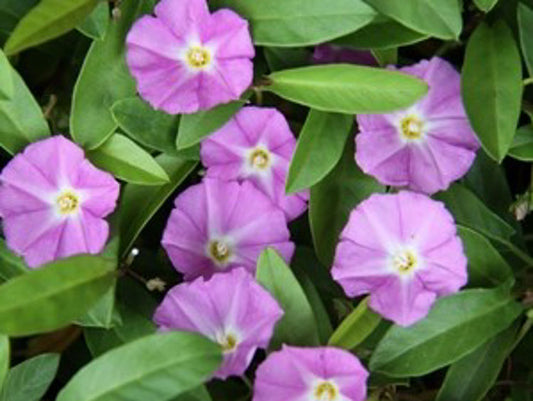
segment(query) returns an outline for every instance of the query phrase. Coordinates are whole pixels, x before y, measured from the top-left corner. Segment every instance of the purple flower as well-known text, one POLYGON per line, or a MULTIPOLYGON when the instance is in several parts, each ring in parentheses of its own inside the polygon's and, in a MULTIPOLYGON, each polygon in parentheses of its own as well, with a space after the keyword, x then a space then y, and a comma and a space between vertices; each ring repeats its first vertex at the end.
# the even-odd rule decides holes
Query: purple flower
POLYGON ((283 346, 282 350, 271 354, 257 370, 254 391, 253 401, 364 401, 366 397, 366 381, 369 375, 356 356, 346 351, 332 347, 306 348, 283 346))
POLYGON ((211 108, 216 105, 238 99, 252 82, 253 72, 252 58, 255 54, 248 27, 248 23, 231 10, 223 9, 210 14, 205 0, 161 0, 155 8, 155 16, 144 16, 135 23, 127 37, 127 63, 132 74, 136 78, 139 94, 156 109, 161 109, 171 114, 190 113, 211 108))
POLYGON ((313 54, 313 62, 317 64, 344 63, 373 66, 377 65, 376 60, 370 51, 366 50, 360 50, 336 45, 322 44, 315 47, 313 54))
POLYGON ((400 70, 423 79, 429 84, 429 92, 421 101, 405 110, 389 114, 375 115, 357 115, 360 133, 356 137, 356 161, 364 172, 377 178, 382 184, 400 187, 406 186, 412 190, 429 194, 448 188, 450 183, 462 177, 469 169, 480 145, 468 121, 461 98, 460 75, 449 63, 439 58, 434 58, 429 61, 425 60, 415 65, 400 70))
POLYGON ((294 250, 294 245, 290 240, 290 235, 283 212, 273 204, 269 198, 248 182, 238 183, 206 178, 202 183, 189 188, 178 196, 163 236, 162 243, 177 270, 184 274, 186 281, 200 276, 209 277, 214 273, 241 266, 253 273, 256 268, 256 260, 263 249, 270 247, 276 249, 288 263, 294 250))
POLYGON ((222 346, 224 359, 223 363, 214 376, 223 379, 233 375, 243 375, 249 364, 257 348, 266 348, 270 342, 276 322, 282 317, 283 311, 269 293, 256 283, 252 276, 242 268, 236 268, 227 273, 216 273, 209 281, 199 278, 192 282, 178 285, 171 289, 155 313, 154 320, 162 332, 175 330, 199 332, 222 346))
POLYGON ((108 238, 109 228, 104 218, 114 210, 119 193, 119 184, 110 174, 97 169, 85 158, 83 150, 62 136, 55 136, 29 145, 23 152, 15 156, 5 167, 0 175, 0 215, 3 219, 3 228, 8 247, 24 257, 27 264, 34 268, 51 261, 81 253, 95 254, 101 252, 108 238))
POLYGON ((288 220, 292 220, 302 214, 307 208, 308 191, 290 196, 285 195, 285 184, 289 166, 296 143, 295 139, 283 115, 274 108, 261 108, 249 106, 242 109, 223 127, 202 142, 201 149, 201 156, 202 162, 207 168, 207 176, 227 180, 249 180, 283 210, 288 220))
POLYGON ((342 233, 336 252, 332 275, 350 297, 367 293, 371 294, 369 305, 373 310, 400 325, 407 326, 425 317, 429 311, 436 298, 458 291, 467 281, 467 260, 464 254, 462 243, 457 234, 453 218, 441 202, 435 201, 425 195, 404 191, 397 194, 373 195, 352 211, 348 223, 342 233))

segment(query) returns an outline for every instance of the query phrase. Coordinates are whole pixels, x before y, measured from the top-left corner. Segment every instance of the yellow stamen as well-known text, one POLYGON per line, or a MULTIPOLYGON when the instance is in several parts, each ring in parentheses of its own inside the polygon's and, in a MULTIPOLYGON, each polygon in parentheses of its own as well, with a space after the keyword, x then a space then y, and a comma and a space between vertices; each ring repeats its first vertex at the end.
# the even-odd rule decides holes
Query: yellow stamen
POLYGON ((411 272, 416 267, 417 263, 417 259, 415 255, 410 251, 406 251, 399 254, 394 257, 393 262, 395 267, 399 273, 404 274, 411 272))
POLYGON ((338 393, 337 387, 333 383, 325 381, 319 384, 315 389, 315 397, 316 401, 334 401, 337 399, 338 393))
POLYGON ((79 206, 79 200, 78 196, 71 192, 67 191, 59 196, 56 201, 58 207, 61 214, 70 214, 76 212, 79 206))
POLYGON ((212 258, 219 263, 223 263, 227 262, 231 255, 231 250, 229 246, 224 242, 215 240, 216 241, 212 241, 209 247, 209 252, 212 258))
POLYGON ((219 342, 222 348, 222 351, 225 353, 231 352, 235 350, 237 346, 237 338, 232 334, 226 334, 219 342))
POLYGON ((252 151, 249 158, 251 166, 257 169, 259 169, 263 170, 269 167, 270 163, 270 155, 268 151, 264 149, 258 148, 252 151))
POLYGON ((415 140, 420 139, 423 135, 424 124, 422 120, 420 120, 417 116, 413 115, 408 115, 402 119, 400 123, 401 133, 405 139, 410 140, 415 140))
POLYGON ((211 56, 209 51, 207 48, 199 46, 195 46, 188 49, 186 56, 187 62, 191 67, 199 69, 204 68, 210 64, 211 60, 211 56))

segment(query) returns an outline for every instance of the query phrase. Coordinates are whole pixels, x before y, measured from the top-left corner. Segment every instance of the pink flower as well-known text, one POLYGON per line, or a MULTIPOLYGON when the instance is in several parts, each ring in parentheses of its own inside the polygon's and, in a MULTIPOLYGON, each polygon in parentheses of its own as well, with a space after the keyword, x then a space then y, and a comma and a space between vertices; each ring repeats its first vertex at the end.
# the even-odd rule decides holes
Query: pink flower
POLYGON ((265 362, 260 365, 256 373, 253 401, 364 401, 366 397, 366 381, 369 375, 356 356, 346 351, 332 347, 304 348, 283 346, 282 350, 269 355, 265 362))
POLYGON ((161 109, 171 114, 190 113, 211 108, 216 105, 238 99, 251 83, 253 76, 253 66, 251 60, 255 54, 248 27, 248 23, 232 11, 223 9, 210 14, 205 0, 161 0, 155 8, 155 16, 144 16, 135 23, 127 37, 127 63, 132 74, 136 78, 139 94, 156 109, 161 109))
POLYGON ((480 146, 466 116, 461 97, 460 74, 447 62, 439 58, 434 58, 429 61, 425 60, 415 65, 399 70, 425 80, 429 85, 429 92, 422 100, 408 109, 389 114, 356 116, 360 132, 356 137, 356 161, 364 172, 377 178, 382 184, 401 187, 406 186, 412 190, 429 194, 445 189, 454 181, 466 174, 474 160, 476 152, 480 146))
POLYGON ((289 165, 296 145, 296 141, 283 115, 274 108, 261 108, 249 106, 242 109, 223 127, 203 141, 201 145, 201 156, 202 162, 207 168, 207 176, 227 180, 249 180, 283 210, 288 220, 292 220, 302 214, 307 208, 308 192, 287 196, 285 192, 285 186, 289 165))
POLYGON ((348 47, 328 44, 322 44, 315 47, 313 54, 313 62, 317 64, 344 63, 373 66, 377 66, 377 63, 371 51, 367 50, 360 50, 348 47))
POLYGON ((425 195, 406 191, 396 194, 380 195, 374 194, 352 211, 348 222, 342 233, 336 252, 332 274, 335 279, 349 296, 356 296, 367 293, 371 294, 369 305, 374 310, 389 319, 402 326, 410 325, 426 316, 436 298, 458 291, 467 281, 467 260, 464 254, 462 243, 457 234, 453 218, 441 202, 435 201, 425 195))
POLYGON ((62 136, 55 136, 29 145, 23 152, 15 156, 5 167, 0 175, 0 215, 3 219, 3 227, 8 247, 24 257, 27 264, 34 268, 51 261, 82 253, 96 254, 102 251, 108 237, 109 227, 104 218, 114 210, 119 193, 119 184, 110 174, 97 169, 85 158, 83 150, 62 136))
POLYGON ((227 273, 216 273, 209 281, 199 278, 192 282, 178 285, 171 289, 155 313, 154 320, 162 332, 174 330, 199 332, 222 346, 224 361, 214 377, 224 379, 233 375, 243 375, 258 348, 266 348, 270 342, 276 322, 282 317, 283 311, 269 293, 256 283, 252 276, 242 268, 236 268, 227 273))
POLYGON ((277 250, 287 262, 290 261, 294 248, 283 212, 249 182, 239 183, 206 178, 202 183, 189 188, 178 196, 163 236, 162 243, 177 270, 184 274, 186 281, 200 276, 209 277, 214 273, 241 266, 253 273, 256 268, 256 260, 263 249, 271 247, 277 250))

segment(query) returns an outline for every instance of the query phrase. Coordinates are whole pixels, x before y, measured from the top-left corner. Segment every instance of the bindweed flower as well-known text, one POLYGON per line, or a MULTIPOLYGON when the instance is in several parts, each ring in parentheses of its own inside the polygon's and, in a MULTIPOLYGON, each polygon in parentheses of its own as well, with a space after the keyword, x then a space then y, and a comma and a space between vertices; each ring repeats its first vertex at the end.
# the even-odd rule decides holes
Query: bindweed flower
POLYGON ((283 115, 274 108, 262 108, 250 106, 242 109, 223 127, 203 141, 201 145, 201 161, 207 168, 207 176, 227 180, 249 180, 283 210, 288 220, 292 220, 302 214, 307 208, 308 192, 292 195, 285 195, 285 186, 289 165, 296 145, 296 141, 283 115))
POLYGON ((376 60, 369 50, 360 50, 342 46, 327 44, 322 44, 315 47, 313 54, 313 62, 316 64, 344 63, 373 66, 377 66, 376 60))
POLYGON ((424 195, 406 191, 396 194, 382 195, 376 194, 361 203, 351 214, 348 222, 341 235, 340 242, 337 246, 332 275, 350 297, 367 293, 371 294, 369 304, 371 308, 385 317, 402 326, 410 325, 426 316, 436 298, 458 291, 467 281, 467 260, 464 254, 462 243, 458 236, 453 218, 441 202, 435 201, 424 195))
POLYGON ((75 144, 62 136, 55 136, 29 145, 23 152, 15 156, 5 167, 0 175, 0 215, 3 220, 3 228, 8 247, 25 258, 26 263, 33 268, 54 260, 82 253, 96 254, 102 251, 109 235, 109 227, 104 218, 114 210, 119 193, 119 185, 112 175, 96 168, 85 158, 83 150, 75 144))
POLYGON ((276 323, 283 316, 283 311, 269 293, 260 286, 244 268, 236 268, 227 273, 216 273, 207 282, 201 277, 192 282, 178 285, 171 289, 155 313, 154 320, 162 332, 175 330, 199 332, 222 346, 224 359, 222 365, 214 376, 223 379, 234 375, 238 376, 244 374, 256 350, 268 346, 276 323))
POLYGON ((439 58, 434 58, 429 61, 425 60, 415 65, 400 69, 400 71, 424 79, 429 85, 428 95, 408 109, 388 114, 376 115, 357 115, 360 133, 356 137, 356 161, 364 172, 377 178, 382 184, 400 187, 406 186, 412 190, 429 194, 445 189, 454 181, 462 177, 470 168, 480 145, 470 125, 462 103, 460 84, 460 74, 447 62, 439 58))
POLYGON ((250 183, 227 182, 206 177, 202 183, 189 188, 176 197, 175 206, 169 219, 163 235, 162 243, 176 269, 184 274, 186 281, 201 276, 208 277, 212 274, 243 265, 249 272, 255 272, 257 259, 262 250, 269 246, 276 249, 286 261, 290 261, 294 248, 283 212, 272 203, 270 199, 250 183))
POLYGON ((139 94, 155 108, 171 114, 190 113, 211 108, 216 105, 238 99, 251 83, 253 76, 253 66, 251 60, 255 54, 248 27, 248 23, 231 10, 223 9, 210 14, 205 0, 162 0, 155 6, 155 16, 144 16, 133 25, 127 37, 127 63, 132 74, 136 80, 139 94))
POLYGON ((256 373, 253 401, 364 401, 366 397, 368 373, 359 361, 357 357, 346 351, 332 347, 306 348, 283 346, 282 350, 271 354, 259 367, 256 373))

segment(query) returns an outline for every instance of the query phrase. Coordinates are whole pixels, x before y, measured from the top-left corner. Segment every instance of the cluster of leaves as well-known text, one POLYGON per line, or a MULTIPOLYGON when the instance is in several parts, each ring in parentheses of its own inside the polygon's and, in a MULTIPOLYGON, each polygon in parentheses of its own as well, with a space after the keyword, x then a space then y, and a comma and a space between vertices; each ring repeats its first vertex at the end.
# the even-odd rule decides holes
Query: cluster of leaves
POLYGON ((276 298, 285 311, 271 344, 273 350, 283 343, 302 345, 330 344, 354 351, 371 370, 371 398, 375 400, 492 400, 530 401, 533 382, 533 336, 531 332, 533 295, 530 223, 518 224, 509 210, 515 194, 521 194, 516 210, 527 213, 530 202, 530 164, 533 160, 533 94, 527 87, 533 77, 533 0, 305 0, 230 0, 210 0, 212 8, 230 7, 249 20, 258 54, 255 60, 256 84, 242 100, 192 115, 172 116, 154 110, 139 98, 124 59, 125 36, 136 18, 153 10, 154 0, 0 0, 0 37, 5 53, 0 52, 0 142, 3 164, 29 143, 54 133, 69 135, 82 146, 93 163, 124 181, 119 208, 112 221, 113 235, 103 255, 73 257, 32 272, 0 241, 0 351, 0 401, 36 401, 42 398, 63 401, 129 400, 230 401, 251 399, 245 380, 206 381, 221 362, 219 347, 193 333, 156 334, 151 315, 162 295, 150 291, 145 280, 158 277, 170 286, 180 281, 158 244, 170 206, 170 198, 201 178, 197 144, 227 121, 246 101, 279 107, 300 136, 287 181, 287 193, 311 188, 310 212, 290 226, 297 250, 290 269, 273 251, 265 250, 258 262, 257 278, 276 298), (388 190, 360 171, 353 159, 353 114, 386 112, 408 106, 425 93, 426 87, 415 79, 389 71, 336 65, 320 68, 309 66, 312 46, 324 42, 370 50, 382 65, 398 62, 408 64, 440 54, 462 69, 463 98, 470 121, 484 147, 467 177, 438 196, 455 216, 469 261, 469 288, 439 301, 426 319, 411 328, 393 327, 367 308, 366 300, 348 301, 328 273, 337 239, 351 209, 372 193, 388 190), (141 251, 136 259, 130 254, 133 244, 141 251))

